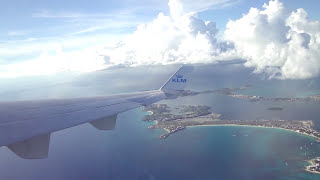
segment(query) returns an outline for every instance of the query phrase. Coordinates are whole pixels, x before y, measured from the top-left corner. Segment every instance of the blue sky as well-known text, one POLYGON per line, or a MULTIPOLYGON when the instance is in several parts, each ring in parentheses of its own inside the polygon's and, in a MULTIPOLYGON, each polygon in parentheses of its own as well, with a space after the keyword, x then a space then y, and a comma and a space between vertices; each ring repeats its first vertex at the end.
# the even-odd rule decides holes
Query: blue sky
MULTIPOLYGON (((236 20, 234 19, 239 19, 242 15, 248 12, 251 7, 260 8, 264 3, 268 3, 268 0, 241 0, 237 3, 230 7, 214 9, 199 13, 199 15, 201 18, 217 22, 217 25, 219 29, 223 30, 225 27, 225 25, 229 19, 236 20)), ((304 1, 298 0, 282 0, 286 7, 292 10, 297 10, 295 9, 301 8, 305 9, 309 14, 309 18, 312 19, 319 20, 320 18, 320 11, 318 10, 320 6, 320 1, 314 0, 308 0, 304 1)))
MULTIPOLYGON (((168 1, 160 0, 143 0, 139 1, 131 0, 120 0, 116 1, 106 0, 97 0, 93 1, 81 0, 57 0, 53 1, 45 0, 12 0, 2 2, 0 9, 0 20, 2 23, 0 30, 0 76, 3 76, 7 72, 11 71, 7 65, 30 61, 43 57, 50 59, 50 55, 54 55, 61 51, 68 53, 85 49, 91 52, 96 51, 97 45, 101 49, 108 47, 124 39, 135 31, 140 24, 149 24, 157 19, 158 14, 162 13, 166 16, 170 16, 170 9, 168 5, 168 1)), ((194 11, 200 20, 216 22, 217 27, 220 31, 220 37, 224 31, 229 20, 241 19, 242 15, 247 13, 251 7, 262 8, 262 4, 270 2, 267 0, 202 0, 197 1, 183 0, 174 0, 187 7, 184 13, 194 11)), ((286 7, 292 11, 301 8, 307 10, 310 20, 320 20, 320 13, 316 7, 320 7, 320 2, 316 0, 309 0, 305 1, 297 0, 282 0, 286 7)), ((58 69, 47 72, 53 72, 60 71, 58 69)), ((68 59, 73 57, 68 54, 68 59)))
MULTIPOLYGON (((81 0, 67 0, 69 1, 59 0, 52 1, 44 0, 36 0, 32 1, 24 0, 3 1, 0 10, 0 16, 2 24, 1 33, 1 41, 16 39, 20 39, 24 37, 36 38, 37 37, 58 36, 75 33, 97 26, 105 21, 109 22, 111 17, 118 20, 119 26, 115 25, 102 33, 131 32, 136 28, 136 24, 148 22, 155 18, 159 12, 169 13, 167 3, 167 1, 155 0, 144 0, 140 1, 128 0, 121 0, 117 1, 107 0, 97 0, 93 1, 81 0)), ((199 17, 216 22, 222 30, 229 19, 235 19, 240 17, 252 7, 261 7, 263 3, 267 3, 267 0, 242 0, 229 7, 219 7, 199 13, 199 17)), ((308 11, 310 19, 320 19, 320 14, 318 10, 320 2, 315 0, 309 0, 305 1, 297 0, 281 0, 285 5, 292 9, 303 8, 308 11)))
POLYGON ((128 31, 127 28, 131 31, 136 24, 151 20, 151 18, 156 16, 159 12, 166 8, 163 3, 159 3, 159 1, 140 1, 137 4, 135 1, 125 0, 119 1, 97 0, 93 3, 92 1, 78 0, 62 1, 64 0, 48 1, 36 0, 31 2, 26 0, 14 0, 3 2, 0 8, 1 22, 3 22, 2 29, 1 27, 2 40, 18 38, 16 36, 28 37, 27 35, 34 37, 58 36, 75 33, 86 29, 105 24, 104 22, 109 22, 112 20, 117 20, 118 26, 114 25, 116 28, 120 27, 121 31, 128 31))

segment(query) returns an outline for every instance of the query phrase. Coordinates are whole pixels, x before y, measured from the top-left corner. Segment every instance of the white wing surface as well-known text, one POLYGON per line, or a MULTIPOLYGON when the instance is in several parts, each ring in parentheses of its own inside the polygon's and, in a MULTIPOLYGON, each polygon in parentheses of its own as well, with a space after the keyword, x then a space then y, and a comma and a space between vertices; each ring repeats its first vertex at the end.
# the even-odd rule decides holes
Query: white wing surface
POLYGON ((183 90, 187 81, 186 77, 181 81, 174 80, 185 76, 187 67, 181 67, 168 81, 160 90, 147 91, 134 93, 97 97, 86 98, 66 99, 41 100, 35 101, 4 102, 0 102, 0 146, 6 146, 20 157, 28 159, 47 158, 50 141, 50 133, 78 125, 89 122, 94 127, 100 130, 109 130, 114 128, 117 116, 117 114, 142 106, 148 105, 164 99, 168 96, 165 90, 170 89, 171 95, 174 91, 183 90))

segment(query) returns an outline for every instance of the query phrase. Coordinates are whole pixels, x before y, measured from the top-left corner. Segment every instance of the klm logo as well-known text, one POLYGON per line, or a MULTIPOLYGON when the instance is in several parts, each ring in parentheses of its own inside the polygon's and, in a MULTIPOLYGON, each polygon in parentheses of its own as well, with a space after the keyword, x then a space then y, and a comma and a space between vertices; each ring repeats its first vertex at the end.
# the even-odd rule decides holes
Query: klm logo
POLYGON ((176 78, 174 78, 173 77, 172 82, 179 83, 186 83, 187 81, 187 79, 183 79, 183 75, 178 74, 177 76, 176 74, 176 78))

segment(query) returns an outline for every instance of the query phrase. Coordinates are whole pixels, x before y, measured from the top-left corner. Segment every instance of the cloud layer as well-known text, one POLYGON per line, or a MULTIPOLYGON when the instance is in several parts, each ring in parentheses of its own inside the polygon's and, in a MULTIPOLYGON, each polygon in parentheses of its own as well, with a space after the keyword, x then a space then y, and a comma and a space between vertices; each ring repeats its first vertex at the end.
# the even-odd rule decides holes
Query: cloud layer
POLYGON ((248 14, 246 14, 240 19, 233 21, 229 21, 224 32, 226 39, 234 44, 239 56, 248 61, 245 64, 256 68, 256 72, 265 72, 269 74, 271 78, 274 77, 285 79, 301 79, 313 77, 319 75, 320 67, 320 21, 308 21, 307 12, 302 9, 299 9, 294 12, 289 12, 280 1, 276 0, 264 5, 262 10, 251 8, 248 14))
POLYGON ((103 57, 109 66, 121 65, 128 66, 133 66, 151 64, 161 64, 184 63, 209 63, 215 61, 218 57, 231 55, 229 49, 233 48, 226 43, 217 42, 215 37, 218 31, 214 22, 205 22, 199 19, 195 16, 182 16, 177 19, 174 19, 169 16, 165 16, 161 12, 156 19, 152 23, 144 25, 140 25, 135 32, 124 41, 118 44, 118 46, 112 49, 108 48, 101 51, 103 57))
POLYGON ((217 37, 218 30, 215 23, 210 21, 204 21, 197 16, 197 12, 209 9, 228 6, 237 1, 225 0, 202 0, 198 1, 184 0, 169 0, 168 4, 170 11, 169 15, 161 13, 151 22, 139 25, 133 33, 114 45, 106 47, 92 47, 80 50, 67 51, 60 45, 55 52, 43 53, 40 57, 21 63, 0 66, 0 77, 11 76, 47 74, 63 71, 92 71, 105 68, 124 67, 133 67, 143 65, 166 64, 182 63, 182 64, 205 63, 237 59, 242 59, 246 61, 245 66, 254 67, 256 73, 266 73, 270 78, 289 79, 302 79, 314 77, 320 75, 320 21, 312 21, 308 19, 307 11, 301 9, 291 12, 278 0, 272 0, 260 9, 252 8, 238 20, 230 20, 227 24, 222 36, 217 37))
MULTIPOLYGON (((143 24, 139 26, 135 32, 122 42, 120 42, 115 48, 107 48, 99 52, 101 56, 105 61, 107 66, 133 66, 153 64, 163 64, 182 63, 186 64, 193 63, 211 63, 223 59, 232 59, 235 57, 235 53, 233 45, 227 42, 219 42, 216 38, 218 31, 214 22, 207 21, 206 22, 198 18, 195 12, 205 7, 208 7, 208 3, 203 3, 208 1, 201 1, 204 6, 198 6, 193 9, 184 7, 181 0, 169 0, 170 14, 168 17, 162 13, 159 14, 155 20, 148 24, 143 24)), ((212 0, 210 5, 220 4, 227 1, 218 1, 214 4, 212 0)))
POLYGON ((133 66, 151 64, 192 63, 213 63, 219 60, 227 60, 238 58, 246 60, 245 66, 255 67, 257 73, 266 73, 270 78, 291 79, 299 79, 310 78, 319 75, 320 67, 320 22, 308 20, 307 13, 302 8, 294 12, 289 12, 279 0, 270 1, 269 4, 264 4, 262 9, 253 8, 241 18, 237 20, 228 22, 224 33, 223 40, 217 41, 216 36, 218 31, 214 22, 205 22, 197 17, 196 12, 201 10, 206 7, 223 3, 230 3, 227 1, 201 1, 202 6, 193 6, 181 0, 170 0, 169 3, 171 16, 166 16, 161 13, 154 21, 148 24, 140 25, 137 30, 118 46, 112 49, 107 49, 101 54, 108 66, 133 66))

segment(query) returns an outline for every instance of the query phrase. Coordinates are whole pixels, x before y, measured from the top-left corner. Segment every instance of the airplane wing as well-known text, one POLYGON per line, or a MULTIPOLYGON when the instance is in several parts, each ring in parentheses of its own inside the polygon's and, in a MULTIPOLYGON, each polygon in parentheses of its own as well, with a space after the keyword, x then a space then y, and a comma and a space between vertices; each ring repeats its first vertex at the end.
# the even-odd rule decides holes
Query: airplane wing
POLYGON ((114 128, 118 114, 125 111, 157 102, 166 98, 184 89, 188 80, 188 74, 193 68, 189 66, 183 66, 158 90, 106 96, 85 98, 63 99, 40 100, 32 101, 4 102, 0 102, 0 146, 7 146, 9 149, 22 158, 29 159, 36 159, 48 157, 48 153, 51 133, 57 131, 79 125, 88 122, 94 127, 100 130, 110 130, 114 128))

